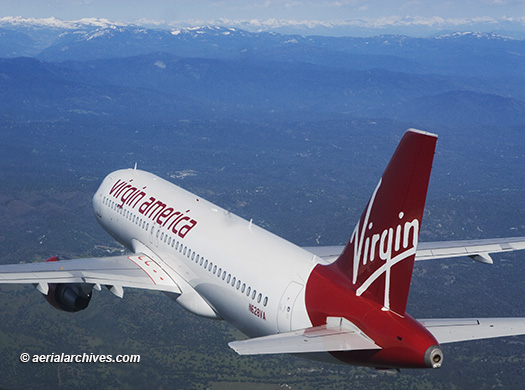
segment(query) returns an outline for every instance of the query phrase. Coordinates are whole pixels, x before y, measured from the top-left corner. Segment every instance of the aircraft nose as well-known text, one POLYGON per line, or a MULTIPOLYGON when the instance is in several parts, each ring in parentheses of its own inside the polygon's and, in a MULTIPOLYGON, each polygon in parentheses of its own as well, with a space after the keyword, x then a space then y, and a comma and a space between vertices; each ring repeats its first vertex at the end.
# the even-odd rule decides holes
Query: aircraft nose
POLYGON ((440 368, 442 364, 443 358, 443 354, 441 348, 437 345, 433 345, 428 348, 425 353, 424 358, 425 363, 427 367, 432 368, 440 368))

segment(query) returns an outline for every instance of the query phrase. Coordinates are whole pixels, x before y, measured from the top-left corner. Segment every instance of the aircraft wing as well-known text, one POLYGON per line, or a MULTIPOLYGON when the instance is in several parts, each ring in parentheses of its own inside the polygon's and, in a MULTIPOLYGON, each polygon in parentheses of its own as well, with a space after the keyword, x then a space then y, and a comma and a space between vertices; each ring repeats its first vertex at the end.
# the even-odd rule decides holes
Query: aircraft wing
MULTIPOLYGON (((503 238, 472 240, 431 242, 419 242, 416 254, 416 261, 466 256, 483 263, 492 263, 492 259, 489 254, 520 250, 525 250, 525 237, 513 237, 511 238, 503 238)), ((320 257, 324 262, 329 263, 335 261, 343 250, 345 246, 320 246, 318 247, 304 247, 304 249, 320 257)))
POLYGON ((148 256, 140 254, 135 254, 101 258, 92 258, 34 263, 0 265, 0 284, 34 284, 39 291, 47 295, 48 283, 86 283, 100 286, 106 284, 115 295, 122 297, 122 288, 127 287, 174 292, 180 294, 180 288, 162 268, 148 256))
POLYGON ((345 246, 311 246, 309 247, 302 247, 307 251, 317 256, 322 259, 324 263, 329 264, 336 260, 342 252, 345 246))
POLYGON ((417 247, 416 260, 427 260, 441 258, 447 258, 464 256, 468 256, 474 260, 486 263, 492 263, 490 253, 498 253, 525 249, 525 237, 514 237, 512 238, 502 238, 475 240, 432 242, 420 242, 417 247))
POLYGON ((495 318, 467 319, 463 318, 461 319, 422 319, 418 320, 432 333, 440 344, 481 339, 521 335, 525 334, 525 318, 495 318))
POLYGON ((327 325, 318 326, 300 330, 266 336, 239 341, 230 342, 229 346, 241 355, 268 354, 295 353, 308 353, 332 351, 367 350, 382 349, 378 345, 349 321, 343 318, 328 318, 327 325))

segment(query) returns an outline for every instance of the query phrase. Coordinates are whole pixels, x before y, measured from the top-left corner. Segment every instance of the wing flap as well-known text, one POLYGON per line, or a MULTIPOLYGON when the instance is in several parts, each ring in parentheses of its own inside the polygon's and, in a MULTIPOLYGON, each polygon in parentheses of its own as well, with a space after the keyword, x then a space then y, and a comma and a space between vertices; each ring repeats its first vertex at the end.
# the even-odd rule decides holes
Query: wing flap
POLYGON ((381 349, 377 344, 346 319, 340 318, 333 318, 328 320, 329 324, 295 331, 261 337, 240 341, 229 342, 229 346, 241 355, 270 354, 295 353, 308 353, 334 351, 365 350, 381 349))
POLYGON ((148 289, 167 291, 181 294, 179 287, 160 265, 144 254, 134 254, 102 258, 91 258, 38 263, 14 264, 0 266, 0 284, 14 284, 63 283, 86 283, 148 289))
POLYGON ((436 338, 440 344, 465 341, 511 336, 525 335, 525 318, 483 318, 481 319, 421 319, 419 320, 436 338))

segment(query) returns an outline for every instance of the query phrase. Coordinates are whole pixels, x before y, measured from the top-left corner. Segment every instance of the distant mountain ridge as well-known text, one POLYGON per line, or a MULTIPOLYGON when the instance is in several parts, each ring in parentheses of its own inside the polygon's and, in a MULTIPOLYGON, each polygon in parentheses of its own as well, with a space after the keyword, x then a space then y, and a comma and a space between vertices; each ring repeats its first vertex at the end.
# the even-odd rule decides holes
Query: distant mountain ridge
POLYGON ((0 100, 3 104, 0 117, 49 118, 66 118, 72 115, 125 117, 127 112, 146 118, 162 118, 169 121, 192 118, 245 117, 306 118, 343 116, 348 117, 387 118, 425 123, 525 124, 525 40, 512 39, 491 33, 453 33, 431 38, 414 38, 398 35, 385 35, 365 38, 289 35, 267 32, 252 32, 230 27, 212 26, 165 30, 91 19, 74 22, 63 22, 56 19, 32 20, 1 18, 0 24, 0 100))
MULTIPOLYGON (((217 26, 188 27, 184 28, 167 26, 150 28, 136 24, 115 22, 104 19, 83 19, 76 21, 64 21, 55 18, 39 19, 26 19, 18 17, 2 17, 0 21, 0 30, 5 34, 18 35, 20 40, 24 35, 26 44, 17 49, 12 38, 6 40, 0 48, 0 57, 11 57, 19 55, 32 56, 54 61, 77 59, 84 50, 96 47, 98 51, 89 55, 94 56, 116 56, 145 54, 144 47, 150 47, 150 52, 164 51, 172 53, 190 44, 200 44, 204 50, 212 50, 215 44, 217 52, 234 48, 241 52, 248 47, 276 48, 296 44, 311 47, 324 47, 335 50, 345 50, 348 44, 352 47, 369 45, 368 50, 378 49, 377 42, 381 42, 379 49, 384 50, 386 40, 391 45, 410 44, 424 38, 411 38, 407 36, 379 34, 379 36, 362 38, 316 36, 297 34, 280 34, 273 32, 252 32, 238 28, 217 26), (142 38, 142 50, 115 50, 115 46, 104 48, 101 43, 109 37, 125 39, 130 38, 134 41, 138 38, 142 38)), ((432 40, 448 41, 459 38, 463 39, 470 38, 471 42, 488 40, 505 41, 508 46, 520 41, 497 33, 461 32, 451 32, 437 35, 432 40)), ((122 42, 113 41, 121 46, 122 42)))
POLYGON ((289 35, 298 35, 351 36, 364 37, 389 34, 397 34, 418 37, 427 37, 462 31, 495 32, 502 35, 521 39, 525 38, 525 17, 512 17, 456 18, 409 16, 401 17, 397 16, 385 17, 378 19, 370 19, 358 18, 329 21, 309 20, 269 19, 262 20, 258 19, 239 20, 229 19, 176 21, 169 22, 162 20, 139 20, 131 23, 127 22, 116 22, 98 18, 86 18, 74 21, 65 21, 53 17, 40 19, 33 18, 11 17, 0 18, 0 25, 8 24, 13 26, 33 28, 37 26, 44 28, 80 29, 88 27, 102 27, 131 25, 153 29, 176 30, 198 26, 227 26, 253 32, 274 32, 289 35))

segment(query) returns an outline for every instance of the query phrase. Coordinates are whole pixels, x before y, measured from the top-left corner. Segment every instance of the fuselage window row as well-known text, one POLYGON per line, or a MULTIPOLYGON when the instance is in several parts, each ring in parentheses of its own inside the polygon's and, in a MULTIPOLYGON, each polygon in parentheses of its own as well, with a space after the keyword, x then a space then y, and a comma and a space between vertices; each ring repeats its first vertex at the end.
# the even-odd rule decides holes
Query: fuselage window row
MULTIPOLYGON (((251 292, 251 299, 254 300, 257 298, 257 303, 263 302, 263 306, 267 306, 269 297, 265 296, 263 300, 261 292, 257 295, 255 288, 252 293, 250 285, 246 288, 246 283, 242 283, 241 280, 227 273, 227 271, 209 261, 181 243, 169 234, 165 233, 158 229, 155 236, 156 238, 170 246, 192 261, 206 269, 214 275, 216 275, 229 285, 231 280, 231 286, 242 293, 246 292, 246 296, 249 297, 251 292)), ((149 230, 149 224, 144 220, 129 210, 125 210, 124 208, 108 198, 104 197, 103 204, 136 224, 141 228, 147 231, 149 230)), ((154 234, 154 226, 152 226, 151 233, 154 234)))
POLYGON ((149 224, 139 216, 136 215, 128 210, 123 210, 123 208, 118 206, 118 204, 108 198, 104 197, 103 200, 103 204, 109 207, 111 210, 115 210, 117 213, 122 215, 137 225, 144 230, 149 230, 149 224))

